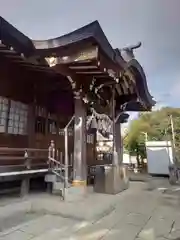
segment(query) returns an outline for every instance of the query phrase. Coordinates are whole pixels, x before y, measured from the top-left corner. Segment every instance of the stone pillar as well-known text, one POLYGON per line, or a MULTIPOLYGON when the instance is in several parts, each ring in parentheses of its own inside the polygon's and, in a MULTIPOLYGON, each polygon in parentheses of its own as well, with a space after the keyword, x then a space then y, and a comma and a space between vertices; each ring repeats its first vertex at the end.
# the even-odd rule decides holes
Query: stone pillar
POLYGON ((26 196, 29 192, 29 189, 30 185, 29 187, 30 182, 30 178, 27 176, 26 176, 22 179, 21 183, 21 187, 20 191, 21 197, 22 197, 26 196))
POLYGON ((117 118, 116 122, 115 119, 115 101, 113 101, 112 108, 112 110, 114 118, 113 125, 113 159, 112 166, 108 166, 100 167, 96 172, 95 184, 94 188, 95 192, 97 192, 109 194, 116 194, 128 188, 129 182, 127 175, 127 171, 125 167, 122 165, 123 157, 123 150, 121 134, 120 123, 117 118))
POLYGON ((76 97, 75 100, 75 111, 74 132, 74 152, 73 173, 73 181, 72 186, 79 190, 75 192, 82 194, 86 193, 87 177, 86 149, 86 107, 84 103, 80 97, 76 97))
POLYGON ((117 158, 115 162, 117 166, 118 165, 121 165, 123 160, 123 146, 121 132, 121 123, 117 122, 119 123, 115 123, 115 139, 114 143, 115 145, 114 149, 115 151, 115 156, 113 157, 117 158))

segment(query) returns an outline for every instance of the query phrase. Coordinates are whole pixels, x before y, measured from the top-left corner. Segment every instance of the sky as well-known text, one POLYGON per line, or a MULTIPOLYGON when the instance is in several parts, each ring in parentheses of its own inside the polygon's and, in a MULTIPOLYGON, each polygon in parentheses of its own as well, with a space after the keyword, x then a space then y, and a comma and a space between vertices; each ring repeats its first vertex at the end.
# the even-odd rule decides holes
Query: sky
MULTIPOLYGON (((135 55, 143 67, 145 71, 149 88, 151 94, 157 102, 156 108, 167 106, 180 107, 180 40, 180 16, 179 12, 180 6, 180 0, 90 0, 92 1, 83 0, 0 0, 0 15, 10 22, 26 35, 33 39, 46 39, 59 36, 89 23, 94 20, 98 20, 109 41, 114 48, 121 48, 142 41, 142 47, 136 51, 135 55)), ((132 113, 131 118, 135 115, 132 113)))

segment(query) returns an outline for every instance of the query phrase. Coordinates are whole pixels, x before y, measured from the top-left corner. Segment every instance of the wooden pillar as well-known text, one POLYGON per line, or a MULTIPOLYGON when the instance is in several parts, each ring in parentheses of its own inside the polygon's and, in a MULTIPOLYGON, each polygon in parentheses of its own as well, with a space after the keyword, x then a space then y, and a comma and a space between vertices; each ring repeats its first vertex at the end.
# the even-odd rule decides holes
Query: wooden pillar
MULTIPOLYGON (((32 104, 28 106, 28 114, 27 125, 28 143, 28 148, 35 148, 36 144, 35 133, 35 108, 34 104, 32 104)), ((28 194, 29 193, 30 183, 30 178, 27 174, 27 176, 24 176, 21 182, 21 186, 20 193, 22 197, 28 194)), ((29 160, 28 169, 31 168, 31 164, 29 160)))
POLYGON ((12 100, 8 99, 8 105, 7 114, 7 118, 5 128, 5 133, 8 134, 9 118, 10 111, 11 105, 11 101, 12 100))
POLYGON ((35 106, 36 105, 32 104, 28 106, 28 115, 27 126, 28 142, 28 147, 30 148, 34 148, 36 146, 35 139, 36 141, 35 136, 35 106))
POLYGON ((74 157, 73 168, 74 166, 73 173, 73 186, 86 186, 87 178, 87 168, 86 141, 86 107, 85 107, 84 103, 80 97, 76 97, 75 100, 75 114, 74 133, 74 157))

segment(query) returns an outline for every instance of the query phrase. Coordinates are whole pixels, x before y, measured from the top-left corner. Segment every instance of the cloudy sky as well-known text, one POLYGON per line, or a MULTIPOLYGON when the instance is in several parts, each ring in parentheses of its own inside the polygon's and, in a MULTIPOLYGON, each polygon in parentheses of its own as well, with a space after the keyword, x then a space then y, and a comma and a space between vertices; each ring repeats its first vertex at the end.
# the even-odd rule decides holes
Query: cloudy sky
POLYGON ((91 22, 95 20, 99 21, 112 46, 120 48, 137 42, 142 40, 142 47, 136 51, 136 56, 143 66, 147 76, 148 85, 151 93, 158 102, 158 107, 165 105, 180 107, 180 45, 180 0, 90 0, 92 1, 83 0, 0 0, 0 15, 9 21, 28 36, 34 39, 44 39, 59 36, 91 22))

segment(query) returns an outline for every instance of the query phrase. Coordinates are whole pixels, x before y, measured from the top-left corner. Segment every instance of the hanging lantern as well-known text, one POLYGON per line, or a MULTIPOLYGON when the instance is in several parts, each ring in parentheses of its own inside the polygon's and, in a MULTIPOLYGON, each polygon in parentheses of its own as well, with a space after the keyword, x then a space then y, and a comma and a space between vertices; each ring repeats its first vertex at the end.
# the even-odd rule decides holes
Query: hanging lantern
POLYGON ((98 130, 102 130, 102 122, 99 118, 98 123, 98 130))
POLYGON ((102 133, 104 136, 106 132, 105 129, 102 129, 102 133))
POLYGON ((107 127, 108 125, 107 120, 103 119, 102 121, 102 125, 105 132, 107 131, 107 127))
POLYGON ((96 118, 93 118, 91 122, 90 127, 92 129, 97 129, 98 128, 98 124, 97 123, 96 118))

